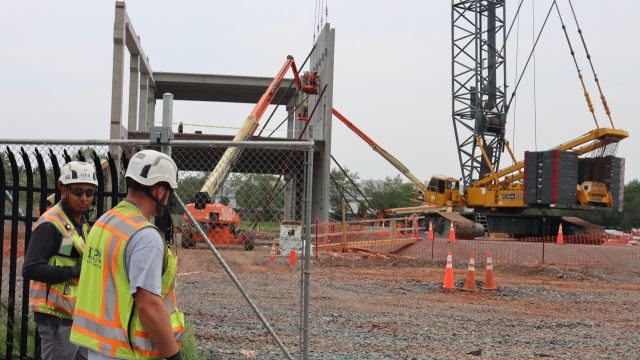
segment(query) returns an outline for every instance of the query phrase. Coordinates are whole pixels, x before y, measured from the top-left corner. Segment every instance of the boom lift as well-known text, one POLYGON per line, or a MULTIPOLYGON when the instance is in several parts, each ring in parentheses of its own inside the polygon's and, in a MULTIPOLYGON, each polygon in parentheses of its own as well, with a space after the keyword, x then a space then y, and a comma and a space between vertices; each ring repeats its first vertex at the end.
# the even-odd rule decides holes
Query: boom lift
MULTIPOLYGON (((241 154, 243 148, 229 147, 225 152, 199 192, 195 194, 194 202, 186 205, 187 208, 198 222, 208 224, 207 235, 212 243, 225 245, 234 244, 244 244, 245 250, 254 250, 254 236, 252 231, 245 232, 239 229, 241 219, 235 211, 230 207, 214 202, 215 196, 228 176, 233 165, 241 154)), ((253 135, 261 118, 281 86, 286 73, 291 67, 298 90, 311 94, 318 94, 318 78, 317 73, 305 72, 302 82, 293 57, 289 55, 283 66, 271 83, 243 124, 232 141, 248 141, 253 135)), ((187 248, 195 246, 196 242, 204 240, 193 227, 184 227, 182 235, 182 247, 187 248)), ((184 217, 185 223, 190 221, 185 213, 184 217)))

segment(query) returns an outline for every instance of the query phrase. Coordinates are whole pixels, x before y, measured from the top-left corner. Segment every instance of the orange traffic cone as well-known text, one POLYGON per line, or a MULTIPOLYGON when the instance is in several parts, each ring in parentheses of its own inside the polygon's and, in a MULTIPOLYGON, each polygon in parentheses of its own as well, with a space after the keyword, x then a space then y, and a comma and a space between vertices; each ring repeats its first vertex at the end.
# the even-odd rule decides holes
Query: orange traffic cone
POLYGON ((297 263, 296 252, 292 250, 293 251, 290 251, 289 261, 289 265, 297 265, 297 263))
POLYGON ((562 225, 560 223, 557 239, 557 244, 564 244, 562 229, 562 225))
POLYGON ((382 221, 382 229, 381 236, 386 236, 384 221, 382 221))
POLYGON ((484 238, 487 239, 488 238, 488 234, 486 231, 484 234, 484 238))
POLYGON ((453 222, 451 222, 450 229, 449 241, 451 242, 455 241, 455 235, 453 222))
POLYGON ((429 240, 433 240, 434 238, 432 223, 430 220, 428 234, 428 238, 429 240))
POLYGON ((399 221, 396 225, 396 230, 397 228, 396 234, 396 238, 400 238, 402 237, 402 233, 400 229, 402 229, 402 225, 399 221))
POLYGON ((466 291, 477 291, 475 283, 475 269, 474 254, 472 253, 470 258, 468 272, 464 288, 461 290, 466 291))
POLYGON ((495 280, 493 272, 492 260, 491 258, 490 251, 488 254, 486 267, 485 284, 485 286, 481 289, 486 290, 498 290, 498 289, 495 284, 495 280))
POLYGON ((269 262, 276 262, 275 253, 276 249, 275 251, 275 243, 273 243, 269 260, 269 262))
POLYGON ((447 257, 447 261, 445 273, 445 278, 443 288, 448 288, 455 289, 455 286, 453 277, 452 258, 451 253, 449 250, 447 257))

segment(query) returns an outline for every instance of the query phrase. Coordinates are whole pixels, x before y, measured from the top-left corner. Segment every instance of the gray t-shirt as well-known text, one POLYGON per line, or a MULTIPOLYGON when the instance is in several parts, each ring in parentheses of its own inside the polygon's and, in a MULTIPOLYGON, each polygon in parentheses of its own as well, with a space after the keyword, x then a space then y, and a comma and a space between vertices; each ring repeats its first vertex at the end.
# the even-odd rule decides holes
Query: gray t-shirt
MULTIPOLYGON (((153 228, 144 228, 136 233, 127 243, 124 254, 125 267, 130 285, 130 292, 132 296, 137 292, 137 288, 141 288, 159 296, 161 295, 161 287, 162 267, 164 258, 165 246, 161 237, 157 230, 153 228)), ((88 360, 111 360, 115 357, 106 356, 89 349, 89 353, 88 360)))

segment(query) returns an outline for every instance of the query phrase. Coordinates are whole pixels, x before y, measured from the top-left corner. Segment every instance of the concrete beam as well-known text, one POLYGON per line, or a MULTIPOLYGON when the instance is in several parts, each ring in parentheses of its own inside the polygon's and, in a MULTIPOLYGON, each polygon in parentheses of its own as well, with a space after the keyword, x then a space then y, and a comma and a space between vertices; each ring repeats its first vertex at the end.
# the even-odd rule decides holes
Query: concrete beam
POLYGON ((128 125, 128 131, 133 132, 137 131, 137 117, 138 103, 139 83, 140 55, 132 54, 130 56, 130 75, 129 98, 128 125))
POLYGON ((125 22, 127 31, 126 32, 126 45, 130 53, 137 55, 141 55, 140 64, 140 72, 143 73, 149 74, 149 83, 155 87, 155 81, 148 57, 145 55, 141 45, 139 36, 136 33, 132 23, 128 16, 128 15, 125 11, 125 22))
MULTIPOLYGON (((272 77, 235 76, 231 75, 201 74, 185 73, 155 72, 154 75, 157 86, 156 99, 160 99, 163 93, 169 92, 175 95, 175 100, 213 101, 224 102, 249 103, 257 103, 272 81, 272 77)), ((292 79, 283 79, 282 85, 271 104, 276 104, 284 93, 283 105, 287 103, 297 90, 295 82, 285 95, 285 91, 292 79)))

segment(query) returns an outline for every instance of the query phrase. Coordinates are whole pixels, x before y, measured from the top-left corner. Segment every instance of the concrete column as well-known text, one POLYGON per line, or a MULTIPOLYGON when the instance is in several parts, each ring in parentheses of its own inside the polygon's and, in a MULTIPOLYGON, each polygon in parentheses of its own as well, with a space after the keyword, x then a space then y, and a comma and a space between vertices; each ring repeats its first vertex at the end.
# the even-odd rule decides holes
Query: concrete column
POLYGON ((136 132, 138 123, 137 118, 138 106, 139 98, 138 100, 139 87, 140 55, 132 54, 130 56, 130 75, 129 98, 128 125, 128 132, 136 132))
POLYGON ((317 95, 309 96, 309 112, 319 102, 318 106, 310 124, 314 128, 313 138, 317 140, 324 140, 324 147, 322 151, 314 153, 313 170, 312 215, 312 219, 318 218, 324 221, 329 219, 329 200, 331 157, 332 111, 334 64, 335 29, 331 29, 330 24, 326 23, 318 38, 317 45, 310 59, 310 65, 311 71, 317 71, 319 76, 319 91, 321 91, 327 83, 327 88, 322 98, 317 95))
POLYGON ((146 126, 144 130, 140 130, 147 132, 149 131, 151 126, 154 126, 155 116, 155 111, 156 101, 155 96, 156 88, 149 85, 148 94, 147 109, 147 113, 146 126))
POLYGON ((123 93, 124 60, 125 50, 125 45, 126 31, 125 26, 126 6, 124 2, 116 2, 114 29, 114 49, 113 58, 112 81, 111 119, 110 132, 110 139, 121 139, 121 133, 123 93))
POLYGON ((138 105, 139 110, 138 125, 137 131, 142 132, 146 131, 147 123, 147 105, 149 98, 148 90, 149 74, 141 73, 140 76, 140 83, 139 106, 138 105))
POLYGON ((294 128, 297 116, 294 110, 298 103, 299 93, 296 93, 296 95, 292 96, 287 104, 286 109, 289 116, 287 122, 287 133, 286 137, 290 139, 297 138, 294 133, 294 128))
MULTIPOLYGON (((296 206, 300 206, 299 199, 295 199, 298 192, 297 186, 299 186, 298 181, 298 177, 288 171, 285 175, 286 184, 285 189, 285 202, 284 206, 285 210, 285 220, 302 220, 296 217, 296 206)), ((297 117, 295 109, 298 103, 299 95, 298 91, 289 101, 287 104, 286 109, 289 116, 287 122, 287 132, 286 137, 289 139, 296 139, 300 135, 295 134, 294 129, 297 117)))
POLYGON ((292 173, 289 171, 284 174, 285 187, 284 210, 284 220, 298 220, 293 217, 295 208, 294 199, 294 182, 292 173))

